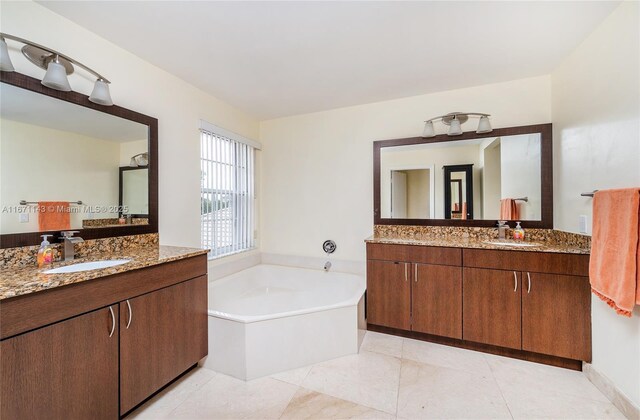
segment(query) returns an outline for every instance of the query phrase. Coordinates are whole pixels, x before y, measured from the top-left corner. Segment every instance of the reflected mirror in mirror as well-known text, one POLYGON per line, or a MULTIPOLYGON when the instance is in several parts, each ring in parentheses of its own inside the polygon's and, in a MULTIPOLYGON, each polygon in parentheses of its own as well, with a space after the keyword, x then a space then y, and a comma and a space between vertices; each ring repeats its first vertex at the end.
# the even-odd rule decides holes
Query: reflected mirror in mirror
POLYGON ((0 112, 0 204, 2 211, 0 218, 0 233, 4 234, 49 231, 125 225, 129 223, 148 224, 148 180, 143 188, 140 184, 143 178, 148 179, 147 170, 133 182, 131 197, 120 206, 119 168, 130 164, 132 156, 148 152, 149 126, 3 83, 0 92, 2 98, 0 112), (136 220, 138 215, 145 215, 141 220, 136 220), (132 209, 126 208, 130 201, 132 209))
POLYGON ((120 205, 123 209, 127 209, 128 213, 123 213, 124 216, 130 215, 139 219, 143 219, 148 218, 148 168, 127 166, 120 168, 120 205))
POLYGON ((385 147, 380 148, 380 205, 382 218, 405 219, 517 220, 541 221, 541 133, 534 133, 468 140, 385 147))

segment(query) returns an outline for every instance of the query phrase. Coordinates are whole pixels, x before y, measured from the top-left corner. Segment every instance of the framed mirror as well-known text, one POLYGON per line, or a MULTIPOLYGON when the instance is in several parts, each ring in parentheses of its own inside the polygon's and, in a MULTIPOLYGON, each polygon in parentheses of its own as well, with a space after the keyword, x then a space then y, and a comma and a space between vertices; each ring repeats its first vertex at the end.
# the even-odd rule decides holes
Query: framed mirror
MULTIPOLYGON (((119 168, 119 204, 120 216, 125 218, 148 219, 149 208, 148 207, 148 168, 137 166, 125 166, 119 168)), ((144 220, 140 220, 138 224, 144 224, 144 220)))
POLYGON ((439 135, 431 138, 420 137, 374 141, 374 224, 386 224, 494 227, 498 220, 521 221, 524 228, 553 228, 553 216, 552 124, 495 129, 489 133, 466 132, 458 136, 439 135))
POLYGON ((158 124, 156 119, 118 106, 102 106, 90 102, 87 97, 76 92, 63 92, 44 87, 38 79, 14 72, 0 72, 0 151, 0 247, 5 248, 40 244, 42 234, 51 234, 50 243, 59 242, 60 230, 80 230, 77 235, 85 239, 91 239, 157 232, 158 160, 157 144, 158 124), (123 175, 122 167, 129 167, 133 163, 139 167, 130 169, 131 175, 123 175))

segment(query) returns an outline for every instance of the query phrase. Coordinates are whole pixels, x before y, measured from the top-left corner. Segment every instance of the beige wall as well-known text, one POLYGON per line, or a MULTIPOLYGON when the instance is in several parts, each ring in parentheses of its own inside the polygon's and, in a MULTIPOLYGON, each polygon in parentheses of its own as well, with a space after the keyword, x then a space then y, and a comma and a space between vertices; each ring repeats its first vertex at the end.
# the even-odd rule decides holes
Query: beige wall
MULTIPOLYGON (((259 126, 256 119, 137 57, 74 23, 33 2, 20 2, 3 2, 0 23, 3 32, 22 37, 60 51, 95 69, 110 79, 112 96, 115 104, 158 118, 159 124, 159 224, 161 244, 200 246, 200 209, 199 120, 203 119, 244 136, 257 139, 259 126)), ((44 71, 26 62, 17 51, 13 51, 12 59, 17 71, 40 78, 44 76, 44 71)), ((90 94, 93 82, 92 78, 81 70, 69 78, 73 90, 90 94)))
MULTIPOLYGON (((449 91, 261 122, 261 139, 263 143, 262 248, 264 252, 308 256, 323 256, 321 245, 324 240, 333 238, 338 244, 335 258, 361 261, 365 259, 364 239, 371 235, 373 223, 373 188, 372 141, 421 135, 425 118, 456 110, 479 111, 493 114, 492 123, 495 128, 551 122, 550 93, 550 77, 539 77, 449 91)), ((473 121, 463 126, 465 130, 475 130, 473 121)))
MULTIPOLYGON (((578 228, 578 215, 585 214, 591 219, 591 199, 579 196, 581 192, 604 189, 640 186, 640 120, 639 10, 637 2, 624 2, 574 51, 552 75, 555 160, 554 212, 555 226, 560 229, 576 232, 578 228)), ((636 405, 640 407, 640 310, 636 309, 631 319, 619 316, 604 303, 594 296, 592 304, 593 350, 593 366, 616 384, 636 405)))
MULTIPOLYGON (((118 205, 118 164, 121 144, 77 134, 9 120, 0 120, 0 132, 2 151, 0 155, 1 189, 0 203, 2 207, 12 208, 18 205, 20 200, 35 201, 69 201, 82 200, 84 205, 93 207, 118 205)), ((12 212, 2 212, 0 218, 0 230, 1 234, 38 231, 38 215, 35 207, 29 207, 29 223, 19 223, 19 214, 12 212)), ((82 228, 82 219, 115 217, 117 213, 71 213, 71 228, 82 228)))
POLYGON ((430 169, 421 169, 419 170, 410 170, 406 171, 407 177, 407 214, 408 218, 429 218, 430 200, 430 169))

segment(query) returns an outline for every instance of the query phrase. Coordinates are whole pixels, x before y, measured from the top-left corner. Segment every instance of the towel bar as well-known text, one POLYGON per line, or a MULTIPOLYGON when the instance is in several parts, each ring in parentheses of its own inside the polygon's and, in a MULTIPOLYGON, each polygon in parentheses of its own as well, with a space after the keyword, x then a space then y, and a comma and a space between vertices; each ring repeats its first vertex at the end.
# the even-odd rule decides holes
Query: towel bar
MULTIPOLYGON (((36 205, 40 203, 38 202, 28 201, 24 200, 20 200, 20 205, 26 206, 27 205, 36 205)), ((68 203, 71 204, 82 205, 83 203, 82 201, 78 200, 79 201, 74 201, 68 203)))
POLYGON ((598 190, 595 190, 592 192, 581 193, 581 196, 586 197, 593 197, 594 195, 598 190))

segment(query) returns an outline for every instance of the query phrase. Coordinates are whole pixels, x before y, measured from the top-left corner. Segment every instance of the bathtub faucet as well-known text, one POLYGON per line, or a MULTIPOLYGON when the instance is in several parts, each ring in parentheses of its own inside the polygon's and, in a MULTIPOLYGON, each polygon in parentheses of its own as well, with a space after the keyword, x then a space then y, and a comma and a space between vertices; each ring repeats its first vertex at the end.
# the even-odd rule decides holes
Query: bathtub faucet
POLYGON ((331 262, 327 261, 324 265, 324 269, 325 271, 329 271, 329 269, 330 269, 332 265, 331 262))

